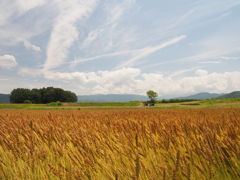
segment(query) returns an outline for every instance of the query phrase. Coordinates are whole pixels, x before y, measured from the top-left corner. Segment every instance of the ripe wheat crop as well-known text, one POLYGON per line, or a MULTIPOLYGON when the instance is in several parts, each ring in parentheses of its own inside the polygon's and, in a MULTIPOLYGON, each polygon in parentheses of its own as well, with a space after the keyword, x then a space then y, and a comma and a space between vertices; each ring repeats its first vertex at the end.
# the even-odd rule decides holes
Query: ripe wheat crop
POLYGON ((191 109, 161 110, 88 110, 80 111, 75 110, 39 111, 14 111, 8 110, 0 112, 0 179, 9 180, 41 180, 45 179, 58 180, 82 179, 103 180, 176 180, 215 180, 240 179, 240 112, 238 108, 201 109, 195 110, 191 109))

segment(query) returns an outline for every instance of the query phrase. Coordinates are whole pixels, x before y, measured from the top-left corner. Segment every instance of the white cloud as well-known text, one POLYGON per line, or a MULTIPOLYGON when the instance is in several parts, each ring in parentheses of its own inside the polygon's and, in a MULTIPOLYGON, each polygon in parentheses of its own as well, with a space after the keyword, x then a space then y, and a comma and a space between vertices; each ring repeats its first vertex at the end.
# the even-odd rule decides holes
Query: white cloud
POLYGON ((222 62, 220 61, 204 61, 200 62, 197 63, 201 64, 218 64, 222 62))
POLYGON ((23 42, 25 47, 26 47, 27 50, 34 50, 40 52, 41 50, 41 48, 32 44, 28 41, 20 38, 18 38, 18 42, 19 41, 23 42))
POLYGON ((240 59, 240 57, 231 57, 224 56, 220 57, 221 59, 228 60, 233 60, 240 59))
POLYGON ((17 0, 13 1, 5 0, 1 0, 0 3, 1 8, 2 6, 0 13, 0 25, 2 25, 6 24, 11 17, 17 14, 19 14, 21 15, 32 9, 37 7, 40 6, 44 5, 46 2, 46 0, 36 0, 32 1, 26 0, 17 0))
POLYGON ((231 72, 219 73, 208 73, 207 71, 203 70, 197 70, 196 73, 197 76, 185 77, 179 80, 174 78, 165 78, 162 76, 155 74, 145 74, 144 76, 144 80, 139 84, 145 84, 146 90, 150 88, 151 86, 160 94, 180 94, 197 92, 201 92, 205 91, 210 92, 218 92, 216 93, 228 92, 236 90, 240 88, 239 82, 240 76, 240 71, 231 72))
POLYGON ((41 76, 43 74, 43 70, 42 69, 32 68, 21 67, 18 72, 19 75, 24 76, 34 76, 32 77, 37 76, 41 76))
POLYGON ((78 37, 78 31, 76 27, 76 24, 78 20, 82 20, 90 15, 94 9, 98 0, 80 1, 75 0, 74 3, 71 1, 63 1, 57 4, 57 5, 59 9, 59 14, 56 18, 53 27, 48 45, 47 52, 47 59, 44 66, 44 70, 47 70, 55 68, 59 66, 63 62, 64 62, 68 54, 70 48, 78 37))
POLYGON ((183 35, 172 39, 157 46, 153 47, 147 47, 139 50, 134 53, 134 57, 129 60, 118 65, 115 69, 119 69, 123 67, 130 67, 134 65, 134 62, 138 60, 139 59, 141 59, 148 56, 149 55, 156 52, 157 51, 170 45, 177 43, 182 40, 186 38, 186 37, 187 36, 183 35))
POLYGON ((128 51, 123 51, 117 52, 106 54, 104 54, 97 56, 89 58, 79 59, 72 61, 64 63, 65 64, 71 64, 76 65, 77 63, 91 61, 96 59, 105 58, 116 56, 118 56, 132 53, 133 51, 137 51, 135 50, 130 50, 128 51))
POLYGON ((131 68, 123 68, 118 70, 112 71, 99 71, 98 74, 100 74, 101 78, 101 82, 104 84, 112 84, 118 86, 124 84, 131 84, 135 77, 139 76, 140 75, 140 71, 139 69, 131 68))
POLYGON ((82 44, 82 47, 80 48, 85 48, 91 44, 99 35, 103 30, 101 29, 96 29, 98 30, 90 31, 88 35, 89 36, 87 36, 82 44))
POLYGON ((180 70, 173 73, 168 76, 169 77, 173 78, 173 77, 181 75, 187 72, 193 71, 197 69, 199 67, 192 67, 194 68, 180 70))
POLYGON ((4 56, 0 56, 0 67, 4 68, 5 69, 9 69, 13 67, 17 66, 18 62, 17 64, 15 57, 11 55, 2 55, 4 56))
POLYGON ((45 4, 46 3, 48 2, 45 0, 36 0, 32 1, 26 0, 16 0, 16 3, 19 5, 17 6, 20 12, 20 13, 24 13, 30 10, 39 6, 41 6, 45 4))
POLYGON ((181 62, 191 62, 195 61, 199 64, 214 64, 221 63, 221 61, 216 61, 215 59, 219 57, 220 57, 227 60, 234 59, 234 60, 238 58, 239 57, 235 57, 229 58, 231 57, 226 57, 225 55, 233 53, 237 53, 240 52, 240 49, 238 45, 240 39, 234 32, 232 36, 220 33, 217 33, 219 34, 213 36, 202 39, 194 44, 195 48, 196 51, 194 55, 190 55, 186 57, 167 61, 153 64, 151 64, 145 67, 152 67, 170 63, 181 62))
POLYGON ((108 6, 108 10, 107 10, 109 14, 108 17, 107 24, 113 24, 117 22, 126 12, 130 6, 134 4, 137 1, 135 0, 122 0, 124 1, 118 4, 115 4, 115 3, 111 6, 112 5, 108 6))
POLYGON ((97 85, 93 87, 93 94, 108 94, 109 92, 109 90, 99 85, 97 85))
POLYGON ((208 75, 208 72, 206 70, 199 69, 194 73, 198 76, 201 76, 208 75))
POLYGON ((58 80, 68 82, 73 81, 83 83, 89 83, 108 84, 117 85, 126 84, 130 82, 137 76, 141 73, 139 69, 127 68, 122 68, 121 70, 111 71, 98 71, 97 73, 93 72, 83 73, 85 72, 77 72, 67 73, 53 72, 49 71, 44 73, 45 78, 51 80, 58 80))
POLYGON ((40 47, 38 47, 32 44, 28 41, 25 40, 24 43, 24 47, 25 45, 26 49, 31 50, 31 49, 37 51, 41 51, 40 47))
POLYGON ((20 37, 24 39, 28 39, 37 35, 41 33, 47 28, 47 24, 49 24, 45 21, 50 19, 49 17, 47 18, 44 13, 44 15, 40 14, 40 16, 36 16, 37 13, 41 13, 41 11, 39 11, 40 7, 41 6, 45 5, 47 1, 45 0, 35 0, 31 1, 27 0, 1 0, 0 3, 0 7, 2 7, 0 13, 0 44, 9 46, 16 45, 18 42, 18 37, 20 37))
POLYGON ((141 73, 140 69, 132 68, 123 68, 118 70, 112 71, 84 72, 65 73, 53 72, 49 72, 45 74, 45 78, 49 80, 61 81, 68 82, 76 82, 82 84, 87 87, 90 84, 94 85, 91 92, 89 89, 88 93, 93 94, 105 94, 107 93, 120 94, 124 93, 129 94, 145 94, 146 90, 152 89, 160 95, 171 94, 181 94, 206 91, 220 93, 224 92, 228 92, 236 90, 240 88, 239 80, 240 78, 240 71, 229 72, 221 73, 209 73, 205 70, 201 69, 196 70, 195 76, 186 76, 180 79, 175 76, 173 77, 164 77, 164 75, 160 73, 141 73))

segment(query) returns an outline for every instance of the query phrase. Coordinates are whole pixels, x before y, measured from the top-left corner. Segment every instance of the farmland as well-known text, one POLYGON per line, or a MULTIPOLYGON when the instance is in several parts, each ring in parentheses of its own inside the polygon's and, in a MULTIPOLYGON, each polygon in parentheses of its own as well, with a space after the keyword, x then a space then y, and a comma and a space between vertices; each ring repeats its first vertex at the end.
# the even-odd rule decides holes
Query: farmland
POLYGON ((234 107, 239 108, 240 106, 240 98, 232 98, 228 99, 216 99, 202 100, 189 102, 169 103, 162 103, 162 101, 157 101, 155 105, 156 106, 143 106, 141 101, 121 102, 88 102, 66 103, 62 103, 59 106, 57 102, 54 102, 46 104, 25 104, 21 103, 17 104, 8 104, 0 103, 0 110, 82 110, 95 109, 93 110, 100 109, 186 109, 193 108, 191 109, 212 108, 225 108, 234 107))
POLYGON ((197 179, 202 180, 240 179, 240 113, 239 108, 205 108, 203 109, 145 109, 79 110, 1 110, 0 119, 0 179, 50 179, 54 180, 63 179, 110 179, 163 180, 197 179))

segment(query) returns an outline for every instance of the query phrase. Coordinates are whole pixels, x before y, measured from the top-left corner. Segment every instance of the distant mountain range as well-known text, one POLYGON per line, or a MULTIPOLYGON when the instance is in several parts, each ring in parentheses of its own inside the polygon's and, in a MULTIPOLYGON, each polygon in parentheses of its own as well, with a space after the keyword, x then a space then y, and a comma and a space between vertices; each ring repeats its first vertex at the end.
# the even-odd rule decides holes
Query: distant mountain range
POLYGON ((144 101, 148 100, 148 98, 147 96, 131 94, 108 94, 104 95, 100 94, 98 95, 79 95, 78 98, 78 102, 121 102, 138 101, 144 101))
POLYGON ((3 103, 10 103, 10 102, 9 98, 10 94, 0 94, 0 102, 3 103))
POLYGON ((197 94, 184 97, 172 98, 175 99, 204 99, 219 98, 217 97, 225 95, 224 93, 220 94, 215 93, 201 92, 203 93, 199 93, 197 94))
MULTIPOLYGON (((100 95, 86 95, 78 96, 78 102, 120 102, 139 101, 144 101, 148 100, 148 96, 129 94, 110 94, 104 95, 98 94, 100 95)), ((221 94, 204 92, 193 95, 182 97, 174 98, 164 98, 166 99, 197 99, 204 100, 202 99, 221 98, 235 98, 240 97, 240 91, 236 91, 228 94, 222 93, 221 94)), ((165 97, 160 97, 157 99, 165 99, 163 98, 165 97)))
MULTIPOLYGON (((139 101, 144 101, 148 100, 148 97, 147 96, 131 94, 110 94, 104 95, 101 94, 97 95, 78 95, 78 102, 120 102, 139 101)), ((228 94, 224 94, 224 93, 221 94, 204 92, 193 95, 183 97, 171 98, 165 98, 166 99, 202 99, 221 98, 240 98, 240 91, 235 91, 228 94)), ((3 103, 10 103, 10 102, 9 98, 10 94, 0 94, 0 102, 3 103)), ((163 98, 165 97, 159 97, 159 99, 165 99, 163 98)))
POLYGON ((232 92, 228 94, 227 94, 217 97, 217 99, 221 99, 230 98, 239 98, 240 96, 240 91, 235 91, 233 92, 232 92))

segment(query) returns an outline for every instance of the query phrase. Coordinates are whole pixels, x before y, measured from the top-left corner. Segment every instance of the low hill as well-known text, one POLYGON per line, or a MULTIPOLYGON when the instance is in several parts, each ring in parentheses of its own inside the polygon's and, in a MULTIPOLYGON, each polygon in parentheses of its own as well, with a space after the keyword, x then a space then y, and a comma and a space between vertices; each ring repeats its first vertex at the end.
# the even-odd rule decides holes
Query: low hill
POLYGON ((184 97, 173 98, 176 99, 207 99, 216 98, 220 96, 223 96, 224 94, 225 93, 219 94, 215 93, 201 92, 203 93, 199 93, 197 94, 184 97))
POLYGON ((221 99, 232 98, 240 98, 240 91, 235 91, 228 94, 225 94, 221 96, 217 97, 217 99, 221 99))
POLYGON ((121 102, 138 101, 143 101, 148 100, 148 97, 146 96, 131 94, 107 94, 105 95, 100 94, 96 95, 78 95, 78 102, 121 102))
POLYGON ((3 103, 10 103, 10 102, 9 98, 10 94, 0 94, 0 102, 3 103))

